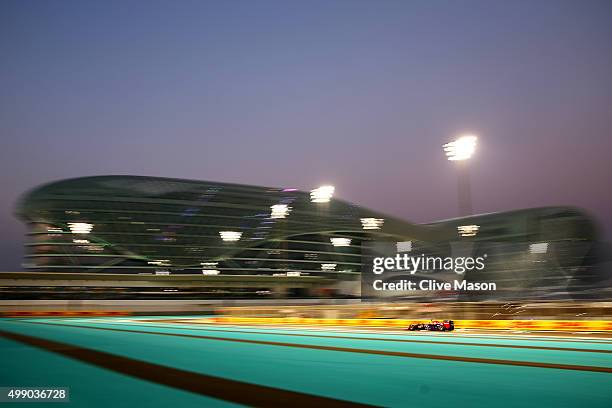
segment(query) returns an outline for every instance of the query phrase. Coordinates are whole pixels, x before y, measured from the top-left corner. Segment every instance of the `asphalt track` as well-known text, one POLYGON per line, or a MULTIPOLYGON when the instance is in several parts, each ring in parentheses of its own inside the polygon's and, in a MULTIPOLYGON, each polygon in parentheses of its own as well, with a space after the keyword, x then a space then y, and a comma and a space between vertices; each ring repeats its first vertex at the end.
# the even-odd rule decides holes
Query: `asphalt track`
MULTIPOLYGON (((510 332, 493 333, 458 330, 452 333, 414 333, 353 328, 253 326, 207 324, 205 319, 180 318, 122 317, 118 318, 44 318, 0 319, 0 386, 69 386, 71 402, 53 406, 98 407, 198 407, 244 405, 261 406, 347 407, 368 406, 411 407, 577 407, 612 407, 612 337, 514 333, 510 332)), ((49 403, 19 403, 14 406, 49 406, 49 403)))

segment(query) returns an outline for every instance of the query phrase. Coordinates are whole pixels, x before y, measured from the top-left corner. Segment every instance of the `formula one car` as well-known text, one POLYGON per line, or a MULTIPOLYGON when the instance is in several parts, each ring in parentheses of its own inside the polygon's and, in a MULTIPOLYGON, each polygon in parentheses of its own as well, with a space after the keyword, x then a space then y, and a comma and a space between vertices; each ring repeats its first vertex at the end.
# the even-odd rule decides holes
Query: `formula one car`
POLYGON ((431 321, 428 323, 418 323, 410 324, 407 330, 412 331, 419 331, 423 330, 428 331, 450 331, 454 330, 454 320, 444 320, 443 322, 437 321, 431 321))

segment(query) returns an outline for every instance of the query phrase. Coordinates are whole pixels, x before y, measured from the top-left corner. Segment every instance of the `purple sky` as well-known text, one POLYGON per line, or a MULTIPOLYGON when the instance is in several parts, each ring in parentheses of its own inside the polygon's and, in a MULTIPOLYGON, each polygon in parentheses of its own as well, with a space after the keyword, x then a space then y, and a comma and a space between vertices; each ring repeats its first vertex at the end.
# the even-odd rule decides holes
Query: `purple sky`
POLYGON ((20 270, 24 227, 13 216, 14 203, 21 193, 44 182, 71 177, 106 174, 135 174, 199 179, 310 189, 324 182, 334 183, 339 197, 420 223, 457 216, 456 173, 444 156, 440 145, 467 130, 480 135, 479 149, 471 164, 474 212, 488 212, 547 205, 575 205, 584 207, 599 219, 610 239, 612 230, 612 1, 353 1, 127 1, 4 1, 0 2, 0 229, 0 270, 20 270))

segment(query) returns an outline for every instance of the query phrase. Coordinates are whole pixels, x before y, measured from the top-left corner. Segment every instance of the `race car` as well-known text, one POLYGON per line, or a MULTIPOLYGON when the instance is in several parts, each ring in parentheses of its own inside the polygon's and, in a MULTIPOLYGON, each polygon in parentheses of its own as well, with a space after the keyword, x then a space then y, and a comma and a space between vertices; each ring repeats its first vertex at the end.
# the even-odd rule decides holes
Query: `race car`
POLYGON ((428 323, 418 323, 410 324, 407 330, 412 331, 419 331, 423 330, 430 331, 450 331, 454 330, 454 320, 434 321, 433 320, 428 323))

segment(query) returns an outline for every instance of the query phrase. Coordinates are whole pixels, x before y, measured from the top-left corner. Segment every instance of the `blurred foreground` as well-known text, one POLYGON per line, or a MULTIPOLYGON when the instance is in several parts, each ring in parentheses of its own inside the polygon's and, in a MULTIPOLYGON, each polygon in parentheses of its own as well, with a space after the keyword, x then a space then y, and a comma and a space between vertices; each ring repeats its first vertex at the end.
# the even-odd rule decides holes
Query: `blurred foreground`
POLYGON ((221 315, 239 317, 306 318, 325 319, 442 319, 465 320, 574 320, 578 321, 599 320, 612 320, 612 302, 543 302, 521 303, 478 302, 408 303, 369 303, 345 299, 285 299, 279 300, 262 299, 254 300, 151 301, 143 300, 74 300, 70 301, 50 300, 27 301, 21 300, 0 300, 0 315, 41 315, 54 313, 58 315, 80 314, 85 315, 90 312, 99 315, 116 313, 126 315, 221 315))
POLYGON ((216 323, 214 318, 168 316, 161 317, 45 318, 0 318, 0 349, 3 365, 0 375, 0 384, 55 384, 70 388, 70 402, 76 406, 101 407, 233 406, 237 404, 270 407, 291 405, 297 407, 355 407, 374 406, 397 407, 446 407, 450 404, 468 407, 574 407, 578 406, 609 407, 612 366, 612 347, 610 340, 592 335, 546 334, 530 335, 505 331, 498 333, 458 329, 450 333, 329 327, 261 326, 216 323))

